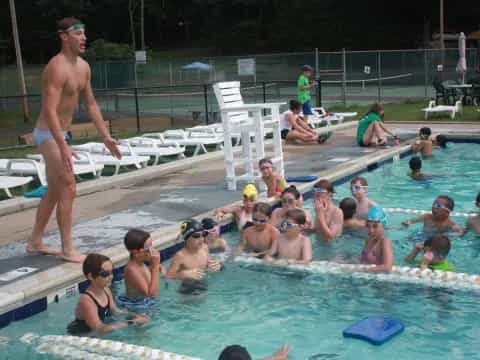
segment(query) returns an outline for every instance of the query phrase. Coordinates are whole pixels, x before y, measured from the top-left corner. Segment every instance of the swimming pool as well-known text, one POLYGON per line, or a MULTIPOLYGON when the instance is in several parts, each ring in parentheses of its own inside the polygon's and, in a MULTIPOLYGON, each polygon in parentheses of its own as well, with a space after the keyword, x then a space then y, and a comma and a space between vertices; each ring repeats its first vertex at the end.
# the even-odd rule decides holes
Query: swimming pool
MULTIPOLYGON (((436 359, 440 356, 458 359, 480 358, 476 352, 480 341, 478 326, 480 315, 477 292, 430 288, 425 286, 390 283, 324 274, 302 274, 280 269, 235 263, 228 263, 225 272, 209 275, 209 292, 201 296, 187 296, 176 293, 176 283, 171 281, 167 289, 163 284, 158 304, 150 312, 152 322, 142 328, 128 328, 103 337, 208 359, 216 359, 220 351, 228 344, 239 343, 247 347, 255 358, 270 354, 285 342, 292 346, 291 359, 360 359, 383 358, 408 359, 436 359), (363 342, 342 338, 342 330, 352 323, 369 315, 388 315, 400 318, 405 324, 405 333, 379 348, 363 342)), ((425 169, 434 172, 433 166, 444 166, 443 172, 452 171, 454 159, 460 160, 456 171, 468 170, 470 178, 459 177, 458 185, 452 185, 445 178, 431 184, 413 183, 406 175, 407 158, 364 174, 370 183, 370 197, 377 200, 381 206, 413 208, 428 210, 435 196, 440 193, 453 193, 458 211, 473 211, 473 199, 477 191, 478 170, 473 166, 475 159, 467 159, 478 152, 478 145, 453 144, 436 158, 425 162, 425 169), (448 164, 440 164, 448 155, 448 164), (404 196, 405 192, 412 198, 411 202, 404 196)), ((17 340, 27 331, 42 334, 64 334, 67 323, 72 319, 77 296, 49 306, 49 310, 24 321, 14 323, 0 331, 0 336, 7 337, 1 345, 6 358, 26 359, 47 358, 17 340)), ((364 241, 357 236, 346 236, 330 245, 315 242, 315 259, 357 258, 364 241)), ((450 257, 460 272, 463 265, 456 259, 462 259, 465 265, 464 271, 477 272, 474 262, 474 237, 455 239, 450 257)), ((389 233, 395 245, 397 265, 412 245, 403 246, 404 236, 415 231, 398 228, 389 233)), ((403 214, 389 214, 389 226, 396 226, 409 215, 403 214)), ((348 183, 337 187, 337 199, 349 195, 348 183)), ((238 234, 230 232, 227 236, 232 243, 238 242, 238 234)), ((115 293, 122 294, 124 289, 117 283, 115 293)))
MULTIPOLYGON (((477 164, 480 160, 480 144, 450 143, 447 149, 435 149, 433 158, 423 160, 422 170, 426 173, 450 175, 445 177, 436 178, 429 181, 414 181, 407 177, 409 156, 397 161, 383 165, 374 170, 360 175, 368 179, 369 189, 369 197, 383 207, 424 210, 430 210, 434 199, 439 195, 448 195, 454 199, 455 203, 454 212, 469 213, 479 212, 475 205, 475 198, 480 188, 480 168, 477 164)), ((401 224, 403 220, 418 216, 414 214, 398 213, 389 213, 388 217, 386 235, 391 239, 394 246, 395 265, 406 265, 403 260, 413 247, 417 239, 422 239, 422 224, 415 224, 405 229, 401 224)), ((314 241, 314 259, 325 260, 335 260, 345 262, 358 261, 359 255, 363 247, 365 237, 354 233, 345 233, 341 238, 330 244, 314 241)), ((480 273, 480 265, 478 261, 480 254, 480 244, 478 236, 468 232, 464 237, 450 237, 452 246, 448 259, 454 264, 456 272, 480 273)), ((336 187, 335 203, 346 197, 351 197, 349 181, 336 187)), ((459 216, 454 216, 453 220, 463 227, 468 217, 459 216)), ((312 208, 312 200, 307 200, 305 204, 306 208, 312 208)))

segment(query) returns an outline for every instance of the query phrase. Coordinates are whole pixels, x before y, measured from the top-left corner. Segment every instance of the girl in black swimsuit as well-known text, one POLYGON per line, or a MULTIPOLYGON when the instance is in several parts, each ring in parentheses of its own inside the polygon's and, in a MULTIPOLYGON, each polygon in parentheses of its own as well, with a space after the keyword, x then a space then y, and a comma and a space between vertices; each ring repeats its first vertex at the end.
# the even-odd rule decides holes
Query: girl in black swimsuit
POLYGON ((89 254, 84 261, 83 266, 83 272, 90 282, 90 284, 86 291, 81 295, 75 313, 76 319, 68 325, 67 330, 70 334, 78 335, 93 332, 106 333, 135 324, 143 324, 149 320, 147 317, 128 312, 128 311, 119 309, 116 305, 109 289, 113 278, 113 265, 110 259, 104 255, 96 254, 89 254), (104 321, 113 315, 120 315, 122 314, 134 317, 130 320, 117 322, 106 325, 104 321))

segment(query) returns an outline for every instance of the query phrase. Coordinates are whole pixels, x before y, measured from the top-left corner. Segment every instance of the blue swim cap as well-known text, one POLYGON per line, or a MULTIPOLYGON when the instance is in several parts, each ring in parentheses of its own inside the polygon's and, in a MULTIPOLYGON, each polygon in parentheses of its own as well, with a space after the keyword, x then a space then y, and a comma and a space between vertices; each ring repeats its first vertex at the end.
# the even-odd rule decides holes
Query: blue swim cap
POLYGON ((386 216, 382 208, 378 207, 374 207, 370 209, 367 214, 367 221, 377 221, 383 224, 384 226, 386 223, 386 216))

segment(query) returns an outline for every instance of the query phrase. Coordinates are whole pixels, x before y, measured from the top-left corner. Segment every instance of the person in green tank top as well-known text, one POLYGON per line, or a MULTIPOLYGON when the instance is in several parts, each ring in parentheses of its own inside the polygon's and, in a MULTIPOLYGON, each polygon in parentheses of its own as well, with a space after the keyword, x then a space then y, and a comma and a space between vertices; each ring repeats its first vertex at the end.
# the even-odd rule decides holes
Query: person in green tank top
POLYGON ((450 250, 451 246, 449 238, 445 235, 434 235, 424 242, 417 243, 410 253, 405 259, 406 262, 411 263, 415 261, 415 259, 419 252, 423 250, 424 254, 420 262, 420 268, 422 269, 429 268, 433 270, 444 271, 454 271, 453 265, 446 260, 450 250))
POLYGON ((387 142, 385 133, 391 135, 398 142, 398 137, 384 125, 384 109, 381 104, 375 103, 371 107, 365 116, 359 121, 357 131, 356 139, 358 145, 367 147, 369 146, 386 145, 387 142))

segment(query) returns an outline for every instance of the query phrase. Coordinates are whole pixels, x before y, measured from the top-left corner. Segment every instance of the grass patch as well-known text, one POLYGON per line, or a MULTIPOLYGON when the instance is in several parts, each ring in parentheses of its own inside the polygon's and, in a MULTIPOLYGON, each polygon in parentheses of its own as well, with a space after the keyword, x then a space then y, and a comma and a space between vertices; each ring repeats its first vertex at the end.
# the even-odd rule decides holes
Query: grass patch
MULTIPOLYGON (((424 112, 420 109, 427 107, 427 101, 407 101, 402 103, 388 103, 384 104, 385 110, 385 117, 387 121, 424 121, 424 112)), ((463 107, 463 113, 459 114, 456 114, 454 121, 467 122, 480 122, 480 113, 477 107, 469 105, 463 107)), ((347 106, 336 105, 328 108, 328 110, 332 112, 358 112, 358 119, 362 117, 369 109, 370 105, 353 105, 347 106)), ((427 121, 441 121, 450 122, 452 121, 448 113, 441 113, 439 114, 430 114, 427 121)))

